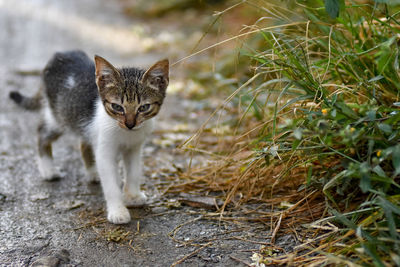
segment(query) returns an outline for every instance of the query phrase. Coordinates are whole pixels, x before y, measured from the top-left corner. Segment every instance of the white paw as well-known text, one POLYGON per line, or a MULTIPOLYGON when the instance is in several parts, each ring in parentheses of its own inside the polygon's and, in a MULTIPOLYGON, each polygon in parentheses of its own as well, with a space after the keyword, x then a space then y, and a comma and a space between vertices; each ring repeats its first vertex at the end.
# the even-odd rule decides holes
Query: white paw
POLYGON ((63 177, 59 174, 56 173, 49 176, 45 177, 41 177, 43 178, 43 181, 50 182, 52 182, 60 180, 63 177))
POLYGON ((129 211, 125 206, 116 206, 118 207, 109 208, 108 211, 108 215, 107 217, 108 221, 114 224, 125 224, 130 222, 131 218, 129 211))
POLYGON ((43 181, 50 182, 57 181, 64 177, 64 174, 56 170, 52 170, 47 172, 42 172, 41 174, 43 181))
POLYGON ((146 204, 147 198, 145 194, 143 192, 139 191, 138 193, 134 194, 129 193, 125 191, 124 194, 124 202, 127 207, 133 207, 142 206, 146 204))
POLYGON ((98 184, 100 181, 99 176, 96 170, 94 169, 96 168, 92 168, 86 171, 85 179, 88 183, 93 184, 98 184))
POLYGON ((51 159, 50 159, 47 157, 42 157, 44 158, 39 158, 38 163, 38 168, 41 175, 44 181, 55 181, 60 179, 61 177, 62 179, 62 175, 52 164, 51 159))

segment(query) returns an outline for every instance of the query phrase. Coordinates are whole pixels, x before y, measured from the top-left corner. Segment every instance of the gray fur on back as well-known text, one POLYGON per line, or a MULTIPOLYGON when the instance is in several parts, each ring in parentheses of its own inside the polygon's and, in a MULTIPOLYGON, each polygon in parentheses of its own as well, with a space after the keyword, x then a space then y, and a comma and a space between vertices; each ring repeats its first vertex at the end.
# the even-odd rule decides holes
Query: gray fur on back
POLYGON ((94 64, 84 52, 80 51, 70 51, 72 52, 56 53, 46 66, 43 72, 43 79, 45 87, 45 92, 51 108, 58 122, 82 134, 86 125, 92 120, 95 110, 95 104, 99 96, 95 80, 95 68, 94 64))

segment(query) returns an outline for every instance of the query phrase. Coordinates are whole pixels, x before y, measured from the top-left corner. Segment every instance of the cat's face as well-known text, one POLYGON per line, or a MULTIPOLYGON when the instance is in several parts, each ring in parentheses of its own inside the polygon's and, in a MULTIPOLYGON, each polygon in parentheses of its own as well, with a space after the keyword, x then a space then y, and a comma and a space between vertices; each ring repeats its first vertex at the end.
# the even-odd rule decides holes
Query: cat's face
POLYGON ((169 82, 169 63, 167 59, 160 61, 156 63, 146 71, 133 68, 127 68, 117 69, 104 59, 95 55, 96 75, 96 81, 100 96, 102 100, 105 110, 109 116, 115 119, 120 127, 129 130, 141 127, 143 122, 157 115, 165 97, 165 93, 169 82))

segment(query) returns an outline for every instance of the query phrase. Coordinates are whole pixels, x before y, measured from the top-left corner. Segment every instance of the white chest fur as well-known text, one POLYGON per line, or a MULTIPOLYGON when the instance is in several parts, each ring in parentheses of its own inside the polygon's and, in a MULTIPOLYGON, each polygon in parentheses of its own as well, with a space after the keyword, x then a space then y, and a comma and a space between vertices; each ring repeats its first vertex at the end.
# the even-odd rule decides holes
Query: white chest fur
POLYGON ((88 129, 88 134, 87 138, 93 147, 97 169, 102 186, 107 205, 108 220, 113 223, 126 223, 130 221, 130 215, 125 205, 140 204, 144 203, 146 199, 145 194, 140 191, 140 183, 142 176, 141 149, 143 144, 152 131, 153 125, 152 119, 145 121, 139 128, 131 130, 122 129, 118 125, 117 121, 111 118, 105 111, 103 106, 99 101, 97 108, 95 117, 88 129), (122 153, 122 159, 125 170, 124 185, 123 191, 120 189, 118 179, 118 165, 117 158, 122 153))

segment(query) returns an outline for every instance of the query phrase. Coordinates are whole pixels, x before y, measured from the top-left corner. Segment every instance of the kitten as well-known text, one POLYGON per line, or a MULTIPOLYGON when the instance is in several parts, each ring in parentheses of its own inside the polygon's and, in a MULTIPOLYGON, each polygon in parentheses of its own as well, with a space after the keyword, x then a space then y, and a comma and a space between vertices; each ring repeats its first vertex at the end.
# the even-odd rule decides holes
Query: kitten
POLYGON ((41 108, 43 112, 43 119, 38 128, 38 168, 44 179, 52 179, 58 176, 52 162, 52 143, 68 129, 79 136, 81 141, 81 152, 88 176, 94 178, 98 175, 100 179, 107 206, 107 218, 112 223, 119 224, 128 223, 131 219, 127 206, 144 204, 146 200, 145 194, 139 190, 142 175, 141 151, 144 142, 151 132, 153 125, 152 118, 157 115, 164 100, 169 80, 169 63, 167 59, 157 62, 147 70, 132 68, 116 68, 103 58, 95 55, 93 63, 83 51, 73 51, 62 53, 56 53, 44 69, 42 76, 44 86, 36 96, 28 98, 15 91, 10 93, 10 97, 18 104, 27 109, 33 110, 41 108), (123 190, 119 187, 118 178, 118 166, 117 157, 122 154, 125 171, 123 190))

